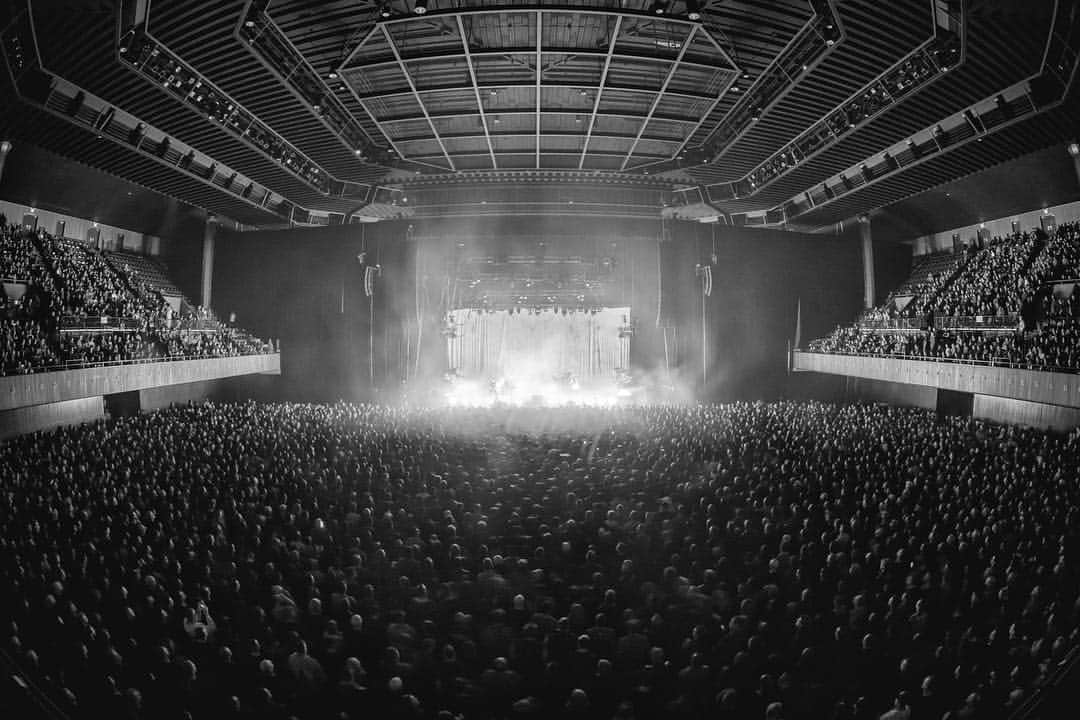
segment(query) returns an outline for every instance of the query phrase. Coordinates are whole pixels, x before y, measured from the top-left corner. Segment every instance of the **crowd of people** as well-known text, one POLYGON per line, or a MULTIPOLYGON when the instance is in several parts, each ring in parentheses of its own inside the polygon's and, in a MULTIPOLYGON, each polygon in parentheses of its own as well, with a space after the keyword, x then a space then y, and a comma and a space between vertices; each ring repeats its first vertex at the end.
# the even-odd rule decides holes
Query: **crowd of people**
POLYGON ((1034 231, 991 240, 984 248, 968 250, 954 275, 931 276, 931 281, 910 283, 920 291, 903 309, 883 307, 866 311, 853 327, 839 327, 827 337, 809 342, 808 349, 813 352, 904 356, 1013 365, 1026 368, 1073 372, 1080 371, 1080 293, 1070 281, 1080 278, 1080 224, 1070 223, 1058 227, 1049 237, 1034 231), (901 317, 926 317, 925 329, 886 330, 872 321, 901 317), (977 329, 973 315, 1011 321, 1013 327, 977 329), (969 317, 969 321, 951 329, 945 318, 969 317))
POLYGON ((52 311, 58 324, 60 319, 65 316, 82 317, 143 318, 147 309, 129 289, 121 276, 116 272, 99 251, 75 240, 46 237, 44 231, 39 231, 38 249, 53 271, 57 280, 56 289, 52 311))
POLYGON ((855 405, 758 403, 715 406, 585 409, 409 409, 356 405, 202 405, 20 437, 0 447, 0 576, 4 647, 24 673, 73 718, 476 719, 490 718, 834 720, 1004 718, 1061 666, 1080 638, 1080 484, 1080 438, 960 419, 936 421, 928 411, 855 405))
POLYGON ((1025 300, 1030 297, 1038 286, 1037 277, 1027 271, 1034 255, 1041 249, 1037 232, 1024 232, 991 240, 983 247, 974 252, 963 266, 956 278, 939 293, 933 303, 933 312, 938 315, 951 316, 999 316, 1019 313, 1025 300))
POLYGON ((7 287, 0 294, 0 375, 23 374, 92 363, 175 357, 217 357, 266 352, 274 347, 238 329, 217 323, 206 328, 207 310, 181 317, 172 312, 162 293, 125 264, 109 262, 108 254, 71 239, 54 238, 43 231, 31 232, 16 226, 9 226, 0 217, 0 275, 18 295, 10 295, 7 287))

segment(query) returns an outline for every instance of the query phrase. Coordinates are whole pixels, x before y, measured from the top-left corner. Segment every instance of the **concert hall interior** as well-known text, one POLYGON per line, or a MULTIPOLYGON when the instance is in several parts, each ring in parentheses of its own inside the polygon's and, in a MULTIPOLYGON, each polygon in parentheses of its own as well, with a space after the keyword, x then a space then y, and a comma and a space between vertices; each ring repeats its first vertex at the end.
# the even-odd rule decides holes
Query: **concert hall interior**
POLYGON ((1046 720, 1077 717, 1080 668, 1080 10, 1078 0, 4 0, 0 18, 0 719, 27 720, 1046 720))

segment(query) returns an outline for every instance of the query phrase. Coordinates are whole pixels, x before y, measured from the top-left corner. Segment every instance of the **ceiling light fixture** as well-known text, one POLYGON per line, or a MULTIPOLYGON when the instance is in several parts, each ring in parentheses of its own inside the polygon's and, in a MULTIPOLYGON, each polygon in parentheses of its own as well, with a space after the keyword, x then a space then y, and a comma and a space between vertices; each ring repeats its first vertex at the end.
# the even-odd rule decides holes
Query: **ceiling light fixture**
POLYGON ((389 3, 383 3, 380 9, 380 16, 384 19, 391 17, 391 9, 389 3))
POLYGON ((413 13, 417 15, 422 15, 427 13, 428 7, 428 0, 414 0, 413 13))
POLYGON ((686 0, 687 14, 687 18, 692 21, 700 21, 702 17, 701 13, 700 2, 697 0, 686 0))
POLYGON ((667 0, 653 0, 649 8, 650 14, 661 15, 665 14, 668 4, 667 0))

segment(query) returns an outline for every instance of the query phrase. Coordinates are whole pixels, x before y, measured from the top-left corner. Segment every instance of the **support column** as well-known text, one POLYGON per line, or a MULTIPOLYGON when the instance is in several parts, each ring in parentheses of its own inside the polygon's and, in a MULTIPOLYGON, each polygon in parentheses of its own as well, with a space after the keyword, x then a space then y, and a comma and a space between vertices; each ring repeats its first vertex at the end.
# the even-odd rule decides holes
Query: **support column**
POLYGON ((205 308, 209 308, 211 304, 215 238, 217 225, 217 216, 210 214, 207 218, 204 228, 201 291, 201 305, 205 308))
POLYGON ((874 308, 875 300, 874 259, 873 254, 872 235, 869 215, 858 216, 862 253, 864 296, 864 309, 874 308))
POLYGON ((6 160, 13 146, 11 142, 7 140, 0 141, 0 179, 2 179, 6 160))

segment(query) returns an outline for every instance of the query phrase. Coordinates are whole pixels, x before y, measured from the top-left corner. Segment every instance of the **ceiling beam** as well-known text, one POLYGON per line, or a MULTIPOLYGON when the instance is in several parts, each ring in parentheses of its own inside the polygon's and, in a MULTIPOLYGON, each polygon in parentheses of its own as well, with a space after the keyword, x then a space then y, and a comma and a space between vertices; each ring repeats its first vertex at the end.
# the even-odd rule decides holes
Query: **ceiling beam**
MULTIPOLYGON (((493 169, 498 169, 498 164, 487 121, 483 106, 483 102, 478 84, 465 30, 461 15, 459 14, 455 16, 461 42, 474 93, 475 98, 488 148, 493 169)), ((447 151, 444 145, 443 150, 447 151)), ((442 145, 442 139, 439 144, 442 145)))
POLYGON ((398 62, 401 71, 409 84, 413 89, 416 100, 424 116, 427 120, 434 137, 442 149, 444 155, 449 165, 449 169, 452 171, 456 169, 453 162, 442 141, 432 119, 425 106, 422 99, 417 91, 407 67, 402 59, 400 54, 385 24, 380 26, 380 28, 392 51, 398 62))
MULTIPOLYGON (((621 158, 626 157, 623 151, 594 151, 589 154, 600 157, 621 158)), ((545 155, 569 156, 576 157, 580 154, 577 150, 546 150, 545 155)), ((486 155, 487 151, 479 150, 455 152, 454 155, 458 157, 480 157, 486 155)), ((524 147, 520 150, 504 150, 502 154, 507 155, 522 155, 530 153, 529 149, 524 147)), ((640 157, 668 160, 670 156, 658 154, 641 154, 640 157)), ((438 153, 421 154, 411 156, 417 158, 426 158, 439 157, 438 153)), ((509 169, 521 169, 519 168, 505 168, 509 169)), ((565 168, 569 170, 574 168, 565 168)))
MULTIPOLYGON (((606 49, 571 47, 543 46, 539 47, 518 47, 476 48, 471 53, 478 56, 533 55, 539 52, 543 54, 587 56, 602 58, 608 55, 606 49)), ((666 57, 644 53, 611 53, 612 58, 617 59, 667 65, 684 56, 688 47, 684 44, 676 58, 666 57)), ((458 52, 449 53, 442 50, 434 52, 414 52, 407 55, 399 55, 394 47, 396 56, 404 63, 419 61, 444 60, 448 61, 460 59, 462 54, 458 52)), ((359 57, 356 65, 346 66, 341 69, 347 71, 366 70, 398 64, 398 60, 382 60, 366 61, 359 57)), ((694 67, 711 71, 731 71, 735 69, 731 63, 705 63, 696 61, 678 60, 684 67, 694 67)))
MULTIPOLYGON (((412 90, 407 87, 397 87, 379 91, 354 94, 361 101, 372 99, 382 99, 412 95, 412 90)), ((696 101, 716 102, 721 98, 722 94, 688 91, 682 90, 678 91, 668 90, 666 96, 696 101)), ((606 90, 653 95, 659 92, 658 88, 609 83, 602 88, 606 90)), ((581 90, 599 90, 602 86, 598 83, 569 83, 549 82, 540 84, 542 88, 581 90)), ((524 82, 515 81, 506 83, 490 82, 477 84, 480 89, 499 89, 534 88, 534 81, 524 82)), ((441 86, 418 87, 419 91, 424 93, 441 92, 462 92, 472 89, 471 85, 454 84, 441 86)), ((731 77, 737 77, 736 73, 731 77)))
POLYGON ((622 25, 622 17, 618 16, 608 46, 608 53, 605 59, 603 69, 594 101, 587 131, 578 165, 579 170, 583 168, 597 118, 597 114, 608 75, 615 46, 619 37, 622 25))
MULTIPOLYGON (((454 8, 448 11, 429 10, 423 17, 428 19, 441 18, 454 14, 469 15, 507 14, 545 10, 549 10, 578 15, 615 15, 655 21, 659 19, 670 24, 693 26, 699 26, 701 22, 668 15, 658 17, 645 10, 595 8, 567 5, 562 7, 555 5, 544 6, 537 2, 525 2, 518 6, 510 7, 501 7, 483 6, 468 8, 454 8)), ((416 21, 416 17, 407 15, 380 21, 384 24, 402 24, 416 21)))
MULTIPOLYGON (((639 119, 648 118, 652 120, 661 120, 688 125, 693 125, 698 121, 692 118, 658 113, 649 114, 640 112, 601 110, 596 113, 600 116, 633 119, 639 119)), ((415 121, 430 118, 474 117, 478 114, 474 111, 440 111, 436 110, 417 115, 394 115, 378 118, 377 121, 382 124, 415 121)), ((548 115, 567 115, 580 116, 583 110, 560 107, 541 108, 542 113, 548 115)), ((498 114, 502 116, 513 115, 532 115, 536 113, 535 107, 517 107, 519 108, 500 109, 498 114)))
POLYGON ((544 13, 538 9, 536 14, 535 59, 535 124, 535 168, 540 170, 541 164, 542 93, 543 60, 542 62, 543 24, 544 13))
POLYGON ((624 171, 638 145, 662 98, 667 88, 675 74, 698 29, 698 26, 692 26, 689 33, 680 50, 678 57, 672 65, 661 87, 660 92, 653 101, 636 137, 619 170, 624 171))
MULTIPOLYGON (((608 132, 591 134, 594 139, 632 140, 636 137, 636 133, 617 133, 608 132)), ((442 133, 441 136, 444 140, 485 138, 484 134, 466 131, 458 133, 442 133)), ((545 137, 580 137, 580 132, 572 130, 549 130, 541 133, 545 137)), ((490 133, 490 137, 533 137, 535 133, 531 130, 519 132, 515 131, 495 132, 490 133)), ((677 137, 654 135, 644 135, 641 140, 667 142, 674 144, 682 142, 681 136, 677 137)), ((414 135, 395 138, 395 142, 401 143, 431 141, 431 137, 427 135, 414 135)))

